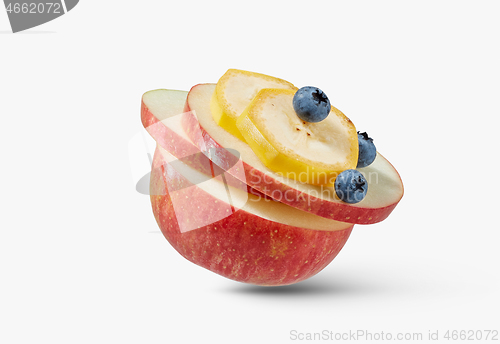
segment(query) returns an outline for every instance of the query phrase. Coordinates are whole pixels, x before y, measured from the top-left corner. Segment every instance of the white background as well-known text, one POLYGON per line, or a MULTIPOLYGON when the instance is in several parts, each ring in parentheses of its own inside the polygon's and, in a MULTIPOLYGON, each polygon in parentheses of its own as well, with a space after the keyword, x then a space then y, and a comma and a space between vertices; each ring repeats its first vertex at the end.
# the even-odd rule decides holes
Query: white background
POLYGON ((446 330, 500 330, 498 194, 498 118, 500 114, 499 1, 299 1, 255 1, 244 4, 236 1, 150 1, 128 2, 83 0, 65 16, 22 33, 11 34, 6 12, 0 9, 0 149, 1 153, 0 280, 0 343, 297 343, 290 334, 329 331, 336 333, 364 330, 376 333, 423 332, 423 338, 438 330, 441 340, 446 330), (381 152, 398 168, 405 186, 405 196, 388 220, 372 226, 356 226, 347 244, 331 265, 310 280, 288 287, 264 288, 233 282, 194 265, 176 253, 158 231, 147 196, 135 192, 128 157, 128 142, 140 129, 140 97, 146 91, 158 88, 188 89, 196 83, 215 82, 229 68, 245 69, 285 78, 298 86, 315 85, 326 91, 333 104, 353 120, 359 130, 369 132, 381 152))

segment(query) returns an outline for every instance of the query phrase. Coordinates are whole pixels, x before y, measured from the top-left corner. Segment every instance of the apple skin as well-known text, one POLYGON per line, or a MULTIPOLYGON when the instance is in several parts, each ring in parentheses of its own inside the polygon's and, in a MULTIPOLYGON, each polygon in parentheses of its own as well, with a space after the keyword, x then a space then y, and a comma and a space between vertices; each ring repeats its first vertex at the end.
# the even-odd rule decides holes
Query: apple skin
MULTIPOLYGON (((150 187, 151 200, 154 216, 163 234, 170 244, 186 259, 217 274, 236 281, 264 286, 276 286, 292 284, 307 279, 321 271, 335 258, 346 242, 354 226, 347 226, 345 230, 325 231, 306 229, 268 220, 240 209, 228 217, 200 228, 181 233, 175 217, 175 212, 166 185, 173 187, 181 192, 192 193, 188 197, 193 197, 191 188, 180 188, 189 182, 165 161, 157 148, 153 160, 150 187)), ((196 193, 198 203, 215 204, 215 197, 199 189, 196 193)), ((196 216, 209 217, 207 213, 199 212, 196 216)))
MULTIPOLYGON (((306 194, 283 183, 248 164, 243 160, 243 167, 245 172, 246 182, 253 189, 269 196, 273 199, 273 195, 281 195, 279 201, 295 208, 326 218, 349 223, 358 224, 371 224, 380 222, 387 218, 397 205, 402 197, 402 193, 397 201, 384 207, 370 208, 358 204, 354 206, 350 204, 342 202, 333 202, 325 201, 321 198, 306 194)), ((227 161, 233 160, 232 154, 224 149, 199 123, 190 106, 190 97, 195 90, 200 87, 212 84, 199 84, 192 87, 188 95, 184 109, 182 121, 184 131, 194 144, 199 147, 206 147, 206 149, 217 148, 218 154, 214 162, 227 171, 227 161)), ((385 159, 379 153, 379 158, 385 159)))

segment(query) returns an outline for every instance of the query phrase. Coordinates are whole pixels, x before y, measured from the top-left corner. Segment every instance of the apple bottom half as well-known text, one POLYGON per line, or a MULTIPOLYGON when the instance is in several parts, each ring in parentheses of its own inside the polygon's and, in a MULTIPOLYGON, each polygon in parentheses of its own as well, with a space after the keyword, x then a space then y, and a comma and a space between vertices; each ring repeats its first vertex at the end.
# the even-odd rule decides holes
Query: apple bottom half
MULTIPOLYGON (((177 222, 174 208, 166 186, 175 184, 184 183, 183 178, 171 172, 157 150, 154 156, 150 183, 153 213, 161 231, 170 244, 186 259, 215 273, 236 281, 265 286, 275 286, 292 284, 306 279, 318 273, 332 261, 342 248, 348 239, 353 227, 335 231, 324 231, 301 228, 268 220, 240 209, 228 217, 197 229, 182 233, 177 222)), ((195 195, 197 203, 214 203, 213 197, 209 193, 200 192, 195 195)), ((182 188, 182 184, 179 192, 186 191, 186 197, 193 197, 191 188, 182 188)), ((210 214, 199 212, 196 216, 209 218, 210 214)))

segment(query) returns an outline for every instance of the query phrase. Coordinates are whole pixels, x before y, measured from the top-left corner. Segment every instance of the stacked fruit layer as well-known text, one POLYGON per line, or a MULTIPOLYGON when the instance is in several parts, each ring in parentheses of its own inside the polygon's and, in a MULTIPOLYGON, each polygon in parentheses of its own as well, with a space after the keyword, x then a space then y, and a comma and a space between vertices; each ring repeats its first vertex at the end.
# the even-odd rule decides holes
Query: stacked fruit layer
MULTIPOLYGON (((281 285, 295 283, 310 277, 324 268, 338 253, 345 243, 354 225, 380 222, 390 214, 403 195, 403 187, 398 174, 391 164, 379 153, 369 166, 357 169, 367 178, 368 192, 360 203, 350 204, 339 199, 332 185, 314 185, 288 176, 268 167, 251 146, 248 133, 236 136, 233 131, 238 129, 238 115, 230 114, 217 101, 217 84, 201 84, 193 87, 190 92, 167 90, 156 90, 145 93, 142 100, 141 116, 143 125, 157 142, 151 177, 151 200, 155 217, 165 237, 180 254, 192 262, 233 280, 261 285, 281 285)), ((252 93, 239 109, 243 114, 261 91, 263 87, 252 88, 252 93)), ((289 83, 277 81, 291 91, 280 91, 276 94, 293 94, 297 89, 289 83)))
POLYGON ((379 222, 386 218, 395 207, 403 195, 403 188, 399 175, 392 165, 380 154, 370 166, 360 169, 367 177, 369 191, 362 202, 355 204, 347 204, 338 199, 333 188, 328 186, 314 185, 300 182, 277 173, 266 167, 247 144, 239 140, 216 124, 211 115, 209 103, 212 94, 215 88, 215 84, 201 84, 193 87, 188 95, 182 122, 183 130, 179 128, 177 132, 185 133, 194 144, 202 151, 217 147, 219 155, 213 161, 223 168, 228 168, 225 162, 234 159, 233 152, 224 148, 230 148, 239 152, 245 171, 245 182, 253 188, 264 193, 277 200, 291 206, 323 217, 352 223, 367 224, 379 222))

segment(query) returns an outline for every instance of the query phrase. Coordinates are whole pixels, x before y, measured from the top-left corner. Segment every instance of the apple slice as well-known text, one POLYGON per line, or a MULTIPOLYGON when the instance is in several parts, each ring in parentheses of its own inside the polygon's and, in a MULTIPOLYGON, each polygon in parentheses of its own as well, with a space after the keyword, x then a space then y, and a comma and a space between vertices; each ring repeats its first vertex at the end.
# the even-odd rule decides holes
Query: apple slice
POLYGON ((151 200, 154 216, 163 234, 170 243, 183 257, 196 264, 220 275, 241 282, 267 286, 287 285, 304 280, 316 274, 329 264, 341 250, 351 233, 353 225, 323 218, 312 214, 308 214, 279 202, 270 201, 225 184, 219 178, 205 179, 205 174, 181 162, 157 144, 153 160, 150 187, 151 200))
MULTIPOLYGON (((229 167, 226 163, 234 159, 233 150, 239 152, 244 170, 244 181, 251 187, 277 200, 293 207, 322 217, 350 223, 365 224, 377 223, 385 219, 393 210, 403 195, 403 185, 399 175, 392 165, 380 154, 370 166, 359 169, 365 176, 368 182, 368 192, 364 200, 355 204, 347 204, 338 199, 332 187, 306 184, 284 177, 272 171, 264 165, 247 144, 236 138, 215 123, 210 110, 210 101, 216 86, 215 84, 200 84, 193 87, 188 95, 183 117, 183 129, 193 143, 203 151, 213 148, 220 149, 216 157, 212 157, 213 162, 225 170, 229 167)), ((147 115, 162 118, 154 110, 147 115)), ((237 177, 243 180, 242 173, 237 177)), ((180 135, 180 131, 176 128, 176 132, 180 135)))
POLYGON ((228 184, 264 198, 271 199, 270 197, 252 188, 245 183, 245 177, 242 162, 236 151, 232 151, 232 155, 227 155, 228 150, 220 148, 212 148, 208 153, 215 156, 222 155, 226 157, 225 162, 226 169, 223 170, 206 157, 205 147, 199 147, 194 145, 185 134, 182 128, 181 122, 183 111, 188 93, 187 91, 159 89, 144 93, 142 98, 141 107, 141 120, 144 127, 160 146, 172 154, 181 161, 192 166, 196 166, 197 170, 203 173, 207 176, 215 177, 223 173, 228 184))

